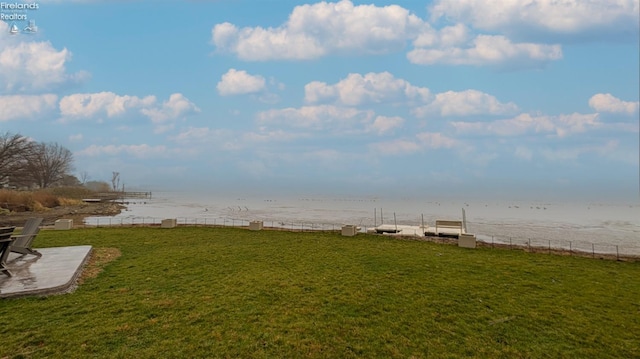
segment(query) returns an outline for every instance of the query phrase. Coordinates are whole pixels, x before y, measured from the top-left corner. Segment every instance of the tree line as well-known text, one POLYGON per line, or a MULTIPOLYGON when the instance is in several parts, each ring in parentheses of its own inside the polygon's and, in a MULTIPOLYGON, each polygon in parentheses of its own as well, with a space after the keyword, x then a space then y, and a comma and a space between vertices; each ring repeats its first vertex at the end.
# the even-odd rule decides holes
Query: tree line
POLYGON ((77 178, 71 174, 73 170, 73 156, 71 151, 57 143, 51 142, 36 142, 24 136, 7 132, 0 135, 0 187, 31 188, 46 188, 58 185, 76 185, 80 184, 77 178))

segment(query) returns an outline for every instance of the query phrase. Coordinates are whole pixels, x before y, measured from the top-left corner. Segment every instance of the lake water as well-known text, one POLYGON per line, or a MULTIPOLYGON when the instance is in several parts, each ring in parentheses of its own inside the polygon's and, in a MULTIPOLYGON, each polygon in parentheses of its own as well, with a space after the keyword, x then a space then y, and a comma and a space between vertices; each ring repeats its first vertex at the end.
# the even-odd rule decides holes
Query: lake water
POLYGON ((407 197, 341 197, 319 196, 278 197, 260 196, 245 197, 195 194, 180 192, 155 192, 152 199, 128 199, 127 209, 115 217, 90 217, 85 222, 91 225, 113 225, 137 223, 158 223, 165 218, 177 218, 179 223, 230 225, 247 225, 248 221, 261 220, 267 226, 301 229, 337 229, 344 224, 354 224, 368 229, 380 224, 419 225, 424 224, 433 226, 436 219, 461 220, 463 207, 466 213, 468 232, 477 234, 480 240, 523 245, 527 243, 562 248, 576 248, 580 250, 602 252, 640 255, 640 205, 634 203, 519 201, 470 201, 407 197))

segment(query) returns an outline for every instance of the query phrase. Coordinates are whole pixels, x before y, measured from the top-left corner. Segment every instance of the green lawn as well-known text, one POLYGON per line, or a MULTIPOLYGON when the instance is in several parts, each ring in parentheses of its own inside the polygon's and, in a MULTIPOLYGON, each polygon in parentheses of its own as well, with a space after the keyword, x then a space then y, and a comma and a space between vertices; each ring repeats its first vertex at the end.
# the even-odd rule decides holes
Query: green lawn
POLYGON ((450 357, 525 358, 627 358, 640 357, 640 262, 620 262, 485 248, 470 250, 447 245, 360 234, 356 237, 343 237, 335 233, 312 233, 266 231, 254 232, 239 228, 191 228, 168 229, 148 228, 87 229, 68 231, 42 231, 36 240, 37 247, 91 244, 95 248, 120 248, 122 256, 107 265, 97 277, 86 280, 74 293, 50 297, 0 300, 0 358, 41 357, 79 358, 96 357, 150 358, 217 357, 242 358, 288 358, 311 357, 344 358, 445 358, 450 357))

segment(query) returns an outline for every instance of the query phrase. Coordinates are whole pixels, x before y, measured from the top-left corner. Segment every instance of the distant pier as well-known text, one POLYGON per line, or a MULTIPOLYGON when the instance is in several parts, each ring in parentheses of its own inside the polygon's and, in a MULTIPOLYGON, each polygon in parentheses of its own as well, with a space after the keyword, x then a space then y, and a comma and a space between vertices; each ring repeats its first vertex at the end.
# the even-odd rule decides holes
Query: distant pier
POLYGON ((87 198, 82 200, 87 203, 104 202, 131 198, 152 199, 152 192, 134 191, 129 191, 125 192, 121 191, 116 191, 112 192, 100 192, 95 194, 93 198, 87 198))

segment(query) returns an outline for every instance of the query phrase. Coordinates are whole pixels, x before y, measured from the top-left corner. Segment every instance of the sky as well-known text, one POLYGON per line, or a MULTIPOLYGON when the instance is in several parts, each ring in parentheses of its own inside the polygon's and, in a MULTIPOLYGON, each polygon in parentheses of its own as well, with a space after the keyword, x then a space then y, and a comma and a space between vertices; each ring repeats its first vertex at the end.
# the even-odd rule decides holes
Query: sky
POLYGON ((110 181, 112 172, 119 172, 121 180, 130 189, 268 193, 380 194, 523 198, 611 198, 639 201, 639 52, 639 0, 510 0, 356 1, 226 0, 156 1, 44 0, 0 3, 0 44, 0 132, 19 133, 36 141, 58 143, 73 151, 76 176, 85 173, 92 180, 110 181))

